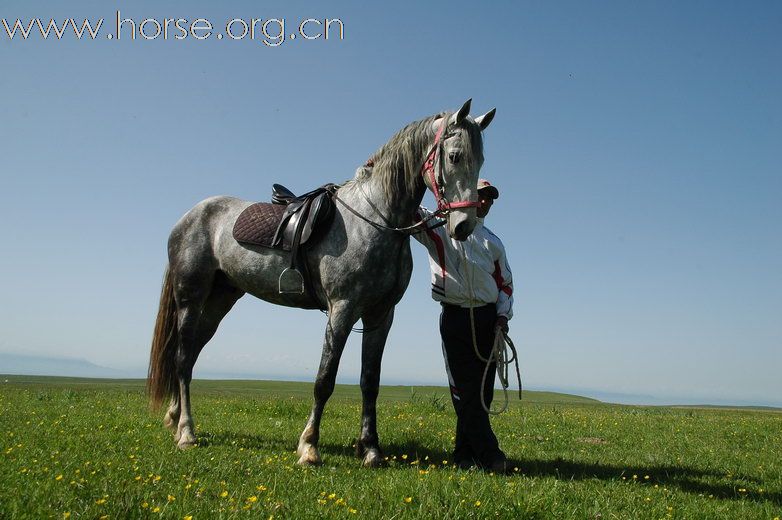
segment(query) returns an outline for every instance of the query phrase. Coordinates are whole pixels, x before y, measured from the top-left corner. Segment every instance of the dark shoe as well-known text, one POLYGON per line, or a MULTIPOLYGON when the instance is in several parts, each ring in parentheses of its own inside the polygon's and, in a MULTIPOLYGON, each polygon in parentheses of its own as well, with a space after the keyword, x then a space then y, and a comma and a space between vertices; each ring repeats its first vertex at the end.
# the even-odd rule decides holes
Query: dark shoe
POLYGON ((495 459, 489 464, 485 468, 486 470, 496 474, 504 475, 508 474, 513 470, 512 466, 506 458, 503 456, 495 459))
POLYGON ((454 466, 461 470, 469 470, 475 467, 476 463, 471 459, 462 459, 454 461, 454 466))

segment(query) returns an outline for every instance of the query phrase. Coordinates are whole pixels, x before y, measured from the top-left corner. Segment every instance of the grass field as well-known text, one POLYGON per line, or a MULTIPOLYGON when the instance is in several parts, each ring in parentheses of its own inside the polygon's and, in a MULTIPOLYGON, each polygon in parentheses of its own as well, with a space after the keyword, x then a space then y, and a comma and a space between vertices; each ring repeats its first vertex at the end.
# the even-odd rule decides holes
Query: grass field
POLYGON ((454 419, 445 388, 383 387, 378 409, 380 437, 389 465, 377 470, 362 469, 351 448, 359 429, 360 399, 357 387, 339 386, 324 416, 321 439, 322 467, 298 468, 294 448, 311 406, 311 384, 255 381, 198 381, 194 383, 194 413, 200 446, 183 453, 177 450, 159 415, 148 412, 142 381, 0 376, 0 517, 5 518, 389 518, 656 518, 782 518, 782 413, 770 411, 613 406, 575 396, 529 392, 493 423, 503 448, 519 469, 511 477, 453 469, 449 459, 454 419))

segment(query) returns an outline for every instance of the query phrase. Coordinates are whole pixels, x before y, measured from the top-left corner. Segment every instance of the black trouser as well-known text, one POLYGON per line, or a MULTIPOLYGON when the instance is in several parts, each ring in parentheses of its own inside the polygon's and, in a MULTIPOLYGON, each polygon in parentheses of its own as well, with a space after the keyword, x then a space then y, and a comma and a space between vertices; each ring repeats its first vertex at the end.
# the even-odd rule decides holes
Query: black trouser
MULTIPOLYGON (((474 462, 486 466, 504 455, 499 448, 497 439, 491 428, 488 414, 481 405, 481 381, 487 364, 477 357, 473 345, 469 309, 442 303, 442 311, 440 321, 440 329, 446 366, 448 372, 452 401, 457 417, 454 457, 455 462, 474 462)), ((484 360, 489 357, 494 341, 494 330, 496 319, 496 305, 490 304, 473 309, 476 339, 479 351, 484 360)), ((488 409, 492 401, 496 369, 496 363, 491 363, 484 386, 484 401, 488 409)))

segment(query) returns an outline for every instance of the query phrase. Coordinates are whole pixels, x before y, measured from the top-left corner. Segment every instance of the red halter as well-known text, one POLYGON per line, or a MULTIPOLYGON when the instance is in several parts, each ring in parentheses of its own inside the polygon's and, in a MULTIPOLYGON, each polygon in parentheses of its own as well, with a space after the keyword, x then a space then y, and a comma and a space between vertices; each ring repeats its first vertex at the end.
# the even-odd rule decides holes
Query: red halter
POLYGON ((481 207, 480 201, 464 201, 446 202, 442 189, 437 182, 437 176, 434 171, 438 153, 440 153, 440 171, 442 171, 442 144, 441 139, 444 131, 448 124, 448 117, 443 117, 443 120, 436 134, 433 145, 421 169, 421 175, 425 177, 428 174, 431 187, 437 202, 437 209, 435 213, 440 214, 447 214, 450 210, 458 208, 475 207, 481 207))

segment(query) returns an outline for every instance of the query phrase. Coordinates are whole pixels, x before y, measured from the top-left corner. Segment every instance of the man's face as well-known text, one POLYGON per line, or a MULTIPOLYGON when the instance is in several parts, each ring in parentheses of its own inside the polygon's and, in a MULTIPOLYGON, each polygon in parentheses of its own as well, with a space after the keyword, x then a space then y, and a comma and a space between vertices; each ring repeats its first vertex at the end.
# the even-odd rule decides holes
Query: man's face
POLYGON ((480 190, 478 193, 481 206, 477 210, 477 218, 484 218, 489 212, 494 201, 494 198, 490 197, 487 190, 480 190))

